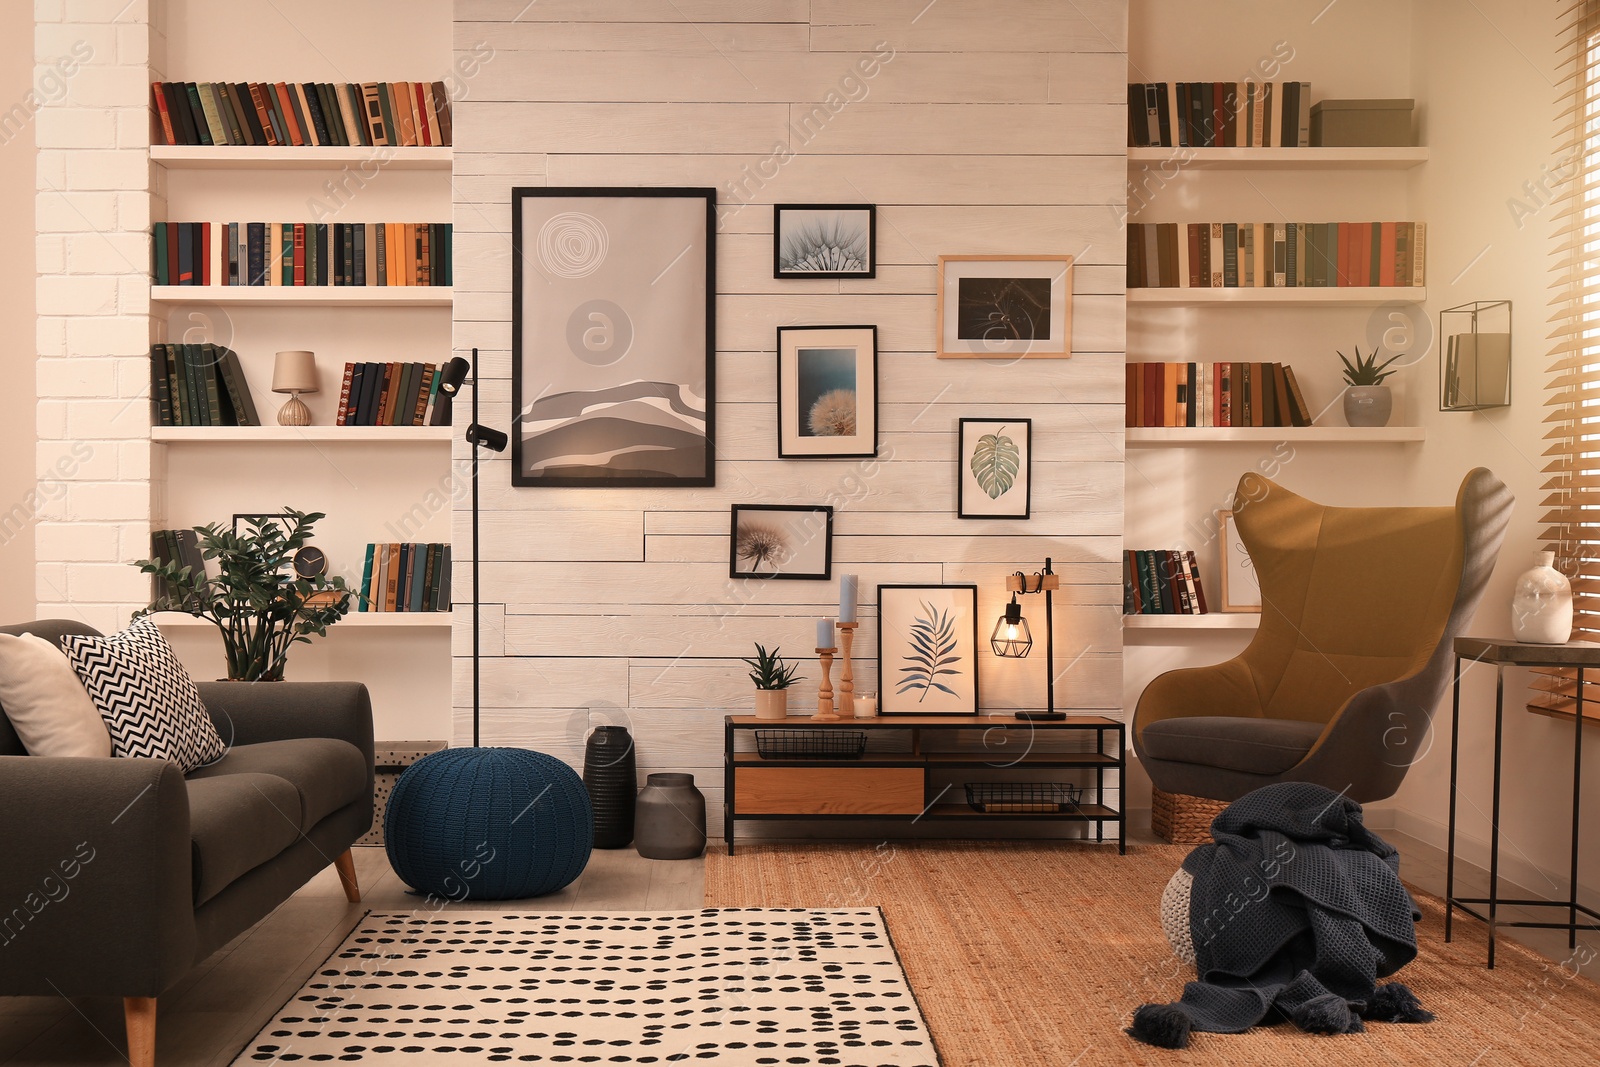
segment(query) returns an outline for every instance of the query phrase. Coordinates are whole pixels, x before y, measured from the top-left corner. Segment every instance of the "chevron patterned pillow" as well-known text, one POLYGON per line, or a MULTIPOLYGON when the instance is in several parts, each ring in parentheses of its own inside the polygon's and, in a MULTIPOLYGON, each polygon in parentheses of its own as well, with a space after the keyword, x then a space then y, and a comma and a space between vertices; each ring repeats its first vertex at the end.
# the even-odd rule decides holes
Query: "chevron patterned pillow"
POLYGON ((143 617, 121 633, 106 637, 70 635, 61 638, 62 648, 111 732, 113 756, 165 759, 178 764, 184 773, 219 759, 226 750, 189 675, 153 621, 143 617))

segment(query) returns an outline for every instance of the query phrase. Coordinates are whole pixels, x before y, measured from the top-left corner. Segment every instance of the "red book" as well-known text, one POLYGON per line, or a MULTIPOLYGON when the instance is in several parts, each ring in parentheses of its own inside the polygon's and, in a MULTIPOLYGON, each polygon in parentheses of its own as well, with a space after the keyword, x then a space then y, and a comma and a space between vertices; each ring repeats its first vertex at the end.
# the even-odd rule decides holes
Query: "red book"
POLYGON ((348 425, 350 394, 354 369, 354 364, 346 362, 345 371, 342 384, 336 424, 342 426, 348 425))
POLYGON ((414 99, 417 121, 418 145, 429 146, 435 144, 428 119, 429 114, 424 87, 425 83, 419 82, 409 83, 414 95, 414 99))
POLYGON ((295 111, 286 83, 280 82, 268 86, 268 90, 276 95, 290 141, 291 146, 300 146, 307 143, 297 122, 295 111))
POLYGON ((1130 363, 1125 366, 1125 427, 1136 427, 1140 425, 1137 420, 1138 408, 1136 397, 1136 393, 1139 370, 1139 365, 1130 363))
POLYGON ((1396 223, 1386 222, 1381 224, 1380 276, 1376 283, 1382 286, 1393 286, 1395 282, 1396 232, 1396 223))
POLYGON ((171 145, 176 144, 172 121, 165 96, 160 82, 152 82, 152 92, 158 124, 164 144, 171 145))
POLYGON ((305 272, 305 225, 301 223, 293 224, 293 285, 302 286, 306 285, 305 272))
POLYGON ((1146 369, 1145 394, 1145 414, 1147 426, 1158 427, 1163 425, 1165 363, 1149 363, 1146 369))
POLYGON ((212 284, 212 271, 211 267, 212 253, 212 228, 210 223, 196 223, 200 227, 202 260, 199 266, 200 280, 199 284, 208 285, 212 284))

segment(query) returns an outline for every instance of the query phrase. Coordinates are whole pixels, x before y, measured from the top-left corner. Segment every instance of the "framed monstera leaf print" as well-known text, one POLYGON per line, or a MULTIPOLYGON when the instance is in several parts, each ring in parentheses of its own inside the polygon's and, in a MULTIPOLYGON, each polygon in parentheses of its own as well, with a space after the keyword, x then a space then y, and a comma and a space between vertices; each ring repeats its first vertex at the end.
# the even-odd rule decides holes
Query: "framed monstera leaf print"
POLYGON ((1031 419, 962 418, 959 422, 958 513, 962 519, 1008 518, 1028 519, 1031 506, 1031 419))

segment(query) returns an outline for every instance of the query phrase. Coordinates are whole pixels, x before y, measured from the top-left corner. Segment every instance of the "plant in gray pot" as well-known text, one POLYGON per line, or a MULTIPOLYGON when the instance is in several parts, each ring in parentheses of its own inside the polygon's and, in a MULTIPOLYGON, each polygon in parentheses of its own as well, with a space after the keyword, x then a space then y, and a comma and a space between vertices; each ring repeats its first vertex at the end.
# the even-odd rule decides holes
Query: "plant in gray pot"
POLYGON ((1381 383, 1394 372, 1387 369, 1405 353, 1398 353, 1382 363, 1378 363, 1379 350, 1376 346, 1368 356, 1362 357, 1358 344, 1355 349, 1356 357, 1354 363, 1342 353, 1337 352, 1344 365, 1343 377, 1347 384, 1343 399, 1343 409, 1347 424, 1353 427, 1379 427, 1387 425, 1392 411, 1392 395, 1389 387, 1381 383))
POLYGON ((741 660, 752 668, 749 675, 756 687, 755 714, 757 718, 770 719, 784 719, 787 715, 788 688, 797 680, 797 665, 786 665, 780 654, 780 649, 775 647, 770 653, 759 643, 755 646, 757 654, 755 658, 745 658, 741 660))

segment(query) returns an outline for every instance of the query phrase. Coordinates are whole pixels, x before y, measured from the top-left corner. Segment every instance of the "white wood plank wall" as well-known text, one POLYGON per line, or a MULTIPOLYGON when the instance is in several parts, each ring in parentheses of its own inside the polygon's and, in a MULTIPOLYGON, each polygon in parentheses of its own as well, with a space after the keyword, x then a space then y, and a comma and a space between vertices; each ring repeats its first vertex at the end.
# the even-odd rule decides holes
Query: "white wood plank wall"
MULTIPOLYGON (((505 459, 483 465, 484 743, 534 746, 581 766, 584 733, 601 721, 632 725, 642 770, 692 770, 711 803, 713 833, 720 830, 722 715, 752 704, 740 658, 757 642, 809 653, 813 619, 836 613, 837 583, 733 581, 727 577, 729 506, 735 501, 835 505, 834 570, 863 576, 858 686, 877 689, 875 588, 879 582, 978 582, 982 638, 1004 605, 1004 576, 1053 558, 1064 582, 1057 609, 1058 704, 1121 715, 1120 538, 1122 534, 1126 8, 1124 0, 877 0, 457 0, 455 348, 479 347, 484 422, 504 427, 510 419, 510 189, 516 185, 692 185, 719 189, 717 487, 692 490, 511 489, 505 459), (1009 364, 934 359, 934 264, 941 253, 1068 253, 1076 256, 1072 360, 1009 364), (779 461, 776 451, 775 327, 827 323, 877 323, 880 337, 881 454, 877 461, 779 461), (866 202, 878 204, 878 275, 870 280, 775 281, 771 276, 771 204, 784 202, 866 202), (960 416, 1034 419, 1033 517, 1028 521, 963 521, 956 518, 955 430, 960 416), (759 168, 779 150, 792 158, 767 179, 759 168), (856 63, 876 54, 877 73, 865 79, 856 63)), ((979 668, 985 708, 1042 707, 1045 663, 997 661, 985 651, 979 668)), ((455 616, 455 742, 471 738, 470 612, 455 616)), ((463 494, 454 512, 458 597, 470 597, 470 514, 463 494)), ((817 665, 807 660, 793 706, 814 707, 817 665)), ((1040 637, 1043 603, 1026 605, 1040 637)))

